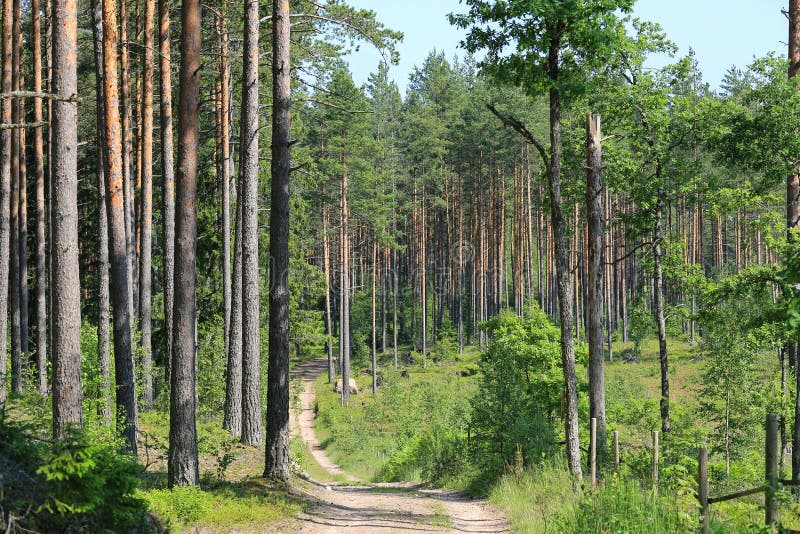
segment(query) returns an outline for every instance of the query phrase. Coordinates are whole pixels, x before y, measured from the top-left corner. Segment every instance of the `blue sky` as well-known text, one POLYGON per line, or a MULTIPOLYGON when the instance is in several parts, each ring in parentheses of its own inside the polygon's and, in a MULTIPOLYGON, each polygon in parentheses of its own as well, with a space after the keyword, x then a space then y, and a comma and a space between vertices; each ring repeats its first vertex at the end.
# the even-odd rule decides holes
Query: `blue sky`
MULTIPOLYGON (((690 47, 694 49, 706 81, 716 88, 726 70, 733 65, 744 67, 756 56, 761 56, 772 50, 785 55, 788 24, 785 17, 781 12, 788 4, 787 0, 638 0, 635 9, 635 16, 660 23, 666 31, 667 36, 679 46, 681 53, 686 53, 690 47)), ((420 64, 432 49, 444 51, 448 57, 465 53, 457 47, 464 33, 448 24, 446 17, 448 13, 465 11, 465 6, 458 0, 349 0, 350 5, 375 11, 379 19, 389 27, 405 33, 405 40, 398 46, 401 57, 400 65, 392 67, 392 76, 403 91, 413 67, 420 64)), ((347 57, 357 83, 365 82, 370 72, 375 70, 380 58, 379 53, 367 46, 362 46, 360 51, 347 57)))

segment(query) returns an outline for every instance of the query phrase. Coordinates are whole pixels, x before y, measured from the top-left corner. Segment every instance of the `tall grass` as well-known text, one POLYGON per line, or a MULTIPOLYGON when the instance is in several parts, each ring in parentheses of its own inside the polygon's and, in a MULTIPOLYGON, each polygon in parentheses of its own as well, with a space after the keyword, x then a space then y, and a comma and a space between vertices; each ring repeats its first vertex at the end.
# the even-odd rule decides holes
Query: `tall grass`
POLYGON ((622 479, 612 476, 597 488, 576 488, 563 459, 552 459, 518 474, 509 474, 502 478, 493 489, 490 496, 492 502, 505 511, 515 531, 526 533, 600 533, 661 534, 692 531, 695 525, 693 516, 689 514, 670 496, 658 497, 651 492, 643 489, 634 481, 622 479))

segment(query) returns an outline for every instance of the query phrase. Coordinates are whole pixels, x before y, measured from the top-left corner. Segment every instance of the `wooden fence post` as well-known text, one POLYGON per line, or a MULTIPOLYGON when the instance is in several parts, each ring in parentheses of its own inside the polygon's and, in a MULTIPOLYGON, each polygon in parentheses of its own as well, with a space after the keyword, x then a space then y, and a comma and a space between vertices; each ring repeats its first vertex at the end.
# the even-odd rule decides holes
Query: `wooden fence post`
POLYGON ((613 433, 613 442, 615 465, 615 471, 619 476, 620 470, 620 459, 619 436, 619 432, 615 430, 613 433))
POLYGON ((653 488, 656 496, 658 492, 659 466, 659 431, 653 431, 652 435, 653 443, 653 488))
POLYGON ((698 499, 700 504, 701 522, 701 534, 709 534, 709 502, 708 471, 708 452, 706 446, 704 445, 699 448, 698 467, 698 499))
POLYGON ((597 430, 597 418, 591 418, 590 435, 590 449, 589 454, 591 477, 591 482, 594 487, 597 483, 597 470, 596 466, 597 460, 596 434, 597 430))
POLYGON ((774 529, 776 516, 776 511, 774 499, 778 484, 778 418, 776 414, 768 414, 766 422, 765 465, 766 486, 765 497, 765 522, 767 526, 774 529))

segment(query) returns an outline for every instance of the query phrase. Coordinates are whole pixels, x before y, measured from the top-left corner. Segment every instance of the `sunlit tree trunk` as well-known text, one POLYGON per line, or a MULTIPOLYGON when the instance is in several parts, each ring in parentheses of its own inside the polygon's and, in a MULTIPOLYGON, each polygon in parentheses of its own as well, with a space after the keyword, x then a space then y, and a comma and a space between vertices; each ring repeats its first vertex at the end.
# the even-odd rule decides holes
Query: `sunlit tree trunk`
POLYGON ((173 148, 171 63, 170 0, 159 0, 159 66, 161 91, 160 108, 161 142, 163 197, 163 276, 165 344, 164 348, 165 372, 167 387, 169 387, 171 371, 173 331, 174 277, 175 213, 174 160, 173 148))
POLYGON ((117 69, 117 26, 116 19, 117 9, 116 0, 102 0, 103 86, 105 124, 103 159, 105 167, 106 204, 109 234, 109 252, 111 268, 111 289, 113 312, 113 327, 116 403, 118 416, 123 422, 122 435, 129 451, 135 452, 137 440, 137 405, 131 335, 130 275, 125 227, 124 183, 123 178, 122 145, 123 136, 121 131, 117 69))
POLYGON ((196 260, 197 216, 196 212, 199 116, 201 17, 199 0, 181 0, 181 47, 178 142, 178 166, 176 179, 175 248, 175 294, 173 356, 171 379, 170 424, 168 463, 168 482, 170 487, 199 484, 199 476, 196 421, 197 398, 196 389, 196 260))
MULTIPOLYGON (((42 127, 38 127, 33 130, 34 137, 33 150, 34 173, 36 184, 35 200, 36 206, 36 278, 37 364, 38 392, 42 395, 46 395, 48 390, 47 369, 47 313, 46 290, 47 283, 45 229, 45 187, 43 131, 42 127)), ((43 87, 42 79, 41 30, 40 4, 39 0, 32 0, 31 4, 33 32, 33 91, 42 93, 43 87)), ((43 104, 41 99, 34 99, 33 122, 38 123, 43 122, 43 104)))
MULTIPOLYGON (((239 200, 241 204, 242 234, 242 443, 258 447, 262 441, 262 409, 260 379, 260 295, 259 262, 258 192, 259 121, 258 117, 259 97, 258 69, 259 65, 259 0, 248 0, 245 9, 244 53, 241 133, 240 180, 239 200)), ((270 256, 274 262, 271 266, 273 285, 270 297, 275 299, 274 292, 280 292, 279 281, 287 274, 288 266, 277 265, 279 258, 271 251, 270 256)), ((274 217, 276 206, 274 197, 272 211, 274 217)), ((288 329, 286 343, 288 348, 288 329)), ((278 210, 284 209, 278 204, 278 210)))
MULTIPOLYGON (((291 74, 289 0, 273 0, 273 37, 272 41, 273 55, 272 155, 271 170, 272 179, 270 225, 270 256, 273 260, 269 318, 269 350, 266 458, 265 476, 276 480, 289 481, 289 294, 288 279, 289 257, 289 240, 291 149, 291 74)), ((257 15, 257 0, 249 0, 255 7, 247 7, 257 15)))
MULTIPOLYGON (((10 196, 11 174, 11 130, 1 130, 0 135, 0 194, 0 406, 5 406, 7 395, 7 322, 9 282, 10 239, 10 196)), ((3 54, 2 67, 2 89, 5 94, 12 91, 12 34, 13 0, 3 0, 2 35, 3 54)), ((2 112, 2 123, 12 123, 12 99, 5 99, 0 103, 2 112)))
POLYGON ((54 0, 52 13, 53 31, 53 93, 64 100, 54 101, 52 122, 53 138, 52 194, 53 200, 53 307, 52 311, 53 341, 53 434, 58 439, 64 437, 69 424, 82 424, 82 401, 80 335, 81 318, 78 243, 77 101, 77 0, 54 0))
POLYGON ((151 409, 153 405, 152 344, 152 224, 153 151, 153 97, 155 0, 145 0, 144 19, 144 51, 141 135, 141 175, 142 179, 141 198, 141 222, 139 282, 139 300, 142 359, 142 371, 144 380, 142 396, 143 409, 151 409))

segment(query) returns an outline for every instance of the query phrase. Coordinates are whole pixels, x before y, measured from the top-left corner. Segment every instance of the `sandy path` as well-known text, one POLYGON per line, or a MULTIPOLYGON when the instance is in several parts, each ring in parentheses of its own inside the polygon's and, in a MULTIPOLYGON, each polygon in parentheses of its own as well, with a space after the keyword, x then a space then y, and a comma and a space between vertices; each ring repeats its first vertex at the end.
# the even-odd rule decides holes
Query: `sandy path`
MULTIPOLYGON (((310 510, 299 517, 299 522, 290 530, 314 534, 343 532, 366 533, 410 532, 451 532, 484 533, 508 532, 508 525, 501 515, 483 500, 474 500, 458 492, 425 489, 406 483, 367 485, 348 485, 311 481, 308 490, 314 504, 310 510)), ((294 372, 296 376, 303 376, 303 391, 300 396, 301 410, 292 431, 300 434, 317 462, 330 474, 355 483, 358 479, 346 473, 328 458, 314 434, 314 379, 327 370, 326 360, 315 360, 298 366, 294 372)))

